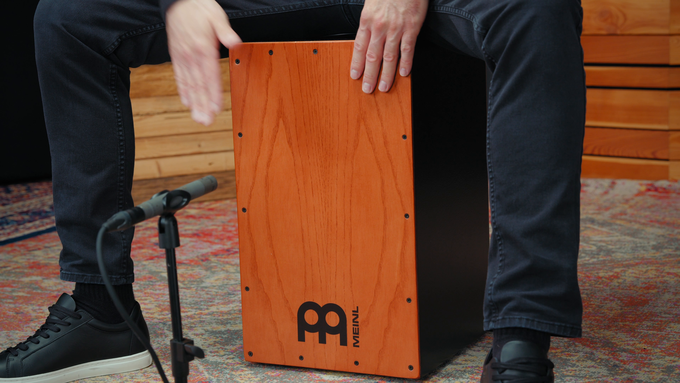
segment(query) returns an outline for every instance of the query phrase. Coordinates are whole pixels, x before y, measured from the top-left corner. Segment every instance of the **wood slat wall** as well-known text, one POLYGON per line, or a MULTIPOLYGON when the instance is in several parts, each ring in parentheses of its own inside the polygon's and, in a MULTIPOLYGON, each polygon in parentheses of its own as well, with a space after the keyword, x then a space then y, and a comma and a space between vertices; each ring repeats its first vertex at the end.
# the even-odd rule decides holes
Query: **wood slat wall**
POLYGON ((591 36, 583 35, 581 40, 584 52, 585 63, 637 64, 658 65, 676 65, 680 63, 680 37, 676 36, 591 36))
POLYGON ((609 35, 613 34, 620 35, 628 34, 639 35, 668 35, 680 33, 680 9, 676 0, 583 0, 582 4, 584 11, 583 34, 588 35, 609 35))
POLYGON ((680 31, 680 0, 583 0, 584 18, 582 42, 586 67, 587 99, 586 130, 582 173, 584 177, 627 178, 651 180, 680 178, 680 137, 680 66, 680 31))
POLYGON ((182 104, 177 93, 171 64, 151 65, 139 67, 131 70, 131 95, 136 141, 136 157, 133 187, 133 198, 147 198, 154 194, 153 188, 159 186, 157 191, 178 186, 212 173, 230 184, 218 186, 218 191, 205 196, 209 199, 222 198, 232 198, 236 195, 233 183, 234 160, 233 149, 233 136, 231 116, 231 98, 228 59, 223 59, 221 63, 224 97, 224 108, 211 126, 206 127, 193 121, 189 109, 182 104), (165 179, 170 186, 159 187, 165 179), (185 183, 173 185, 180 181, 185 183))
POLYGON ((625 129, 593 128, 589 126, 586 130, 584 142, 584 154, 604 156, 655 159, 670 160, 670 132, 641 130, 625 129))
POLYGON ((586 126, 592 126, 630 128, 637 129, 668 130, 680 130, 680 91, 625 89, 610 89, 588 88, 587 101, 586 126))
MULTIPOLYGON (((171 63, 152 66, 144 66, 131 70, 131 94, 136 136, 136 151, 135 180, 139 180, 205 173, 212 171, 222 171, 233 170, 233 143, 231 123, 231 107, 230 92, 225 93, 224 111, 218 115, 214 124, 206 127, 191 120, 190 112, 180 101, 177 93, 171 63)), ((223 87, 227 92, 230 88, 228 70, 228 59, 221 61, 223 76, 223 87)))
MULTIPOLYGON (((671 173, 669 162, 644 159, 638 159, 594 156, 583 155, 583 159, 582 172, 590 178, 613 178, 611 173, 618 174, 623 174, 626 176, 617 178, 622 178, 642 180, 658 180, 667 179, 671 173)), ((675 177, 679 175, 676 168, 675 177)))
MULTIPOLYGON (((138 98, 162 96, 175 96, 178 94, 172 67, 169 63, 157 65, 146 65, 136 68, 131 68, 131 82, 130 97, 134 99, 138 98)), ((224 92, 230 92, 230 87, 229 68, 228 59, 221 60, 222 80, 222 84, 224 92)))
POLYGON ((666 67, 612 66, 586 66, 586 82, 588 86, 595 87, 613 87, 636 88, 680 88, 680 67, 666 67))

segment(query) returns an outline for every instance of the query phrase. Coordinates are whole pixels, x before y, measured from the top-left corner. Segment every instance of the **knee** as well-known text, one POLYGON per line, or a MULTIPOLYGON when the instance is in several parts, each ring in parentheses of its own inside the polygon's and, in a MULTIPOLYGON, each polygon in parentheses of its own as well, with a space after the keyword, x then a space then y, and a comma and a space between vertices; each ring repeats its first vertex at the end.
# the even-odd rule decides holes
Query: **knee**
POLYGON ((33 25, 36 38, 40 38, 46 36, 55 26, 60 25, 65 18, 64 12, 68 6, 69 0, 41 0, 38 4, 34 17, 34 23, 33 25))
POLYGON ((84 0, 41 0, 38 5, 34 17, 34 32, 36 49, 58 48, 60 38, 67 35, 74 36, 78 35, 80 27, 83 23, 83 17, 91 7, 84 0))
POLYGON ((530 10, 534 9, 539 10, 553 9, 570 10, 576 10, 581 8, 581 0, 552 0, 547 2, 543 0, 506 0, 504 2, 506 6, 515 7, 526 10, 530 10))
POLYGON ((580 37, 582 26, 583 14, 579 0, 503 0, 497 3, 493 23, 505 31, 511 30, 516 32, 515 37, 527 38, 532 41, 545 41, 551 43, 568 41, 580 44, 580 37))
POLYGON ((548 1, 540 0, 506 0, 506 10, 513 14, 523 16, 526 20, 530 20, 535 23, 538 22, 542 24, 549 24, 553 21, 564 20, 580 25, 582 18, 582 9, 580 0, 552 0, 548 1))

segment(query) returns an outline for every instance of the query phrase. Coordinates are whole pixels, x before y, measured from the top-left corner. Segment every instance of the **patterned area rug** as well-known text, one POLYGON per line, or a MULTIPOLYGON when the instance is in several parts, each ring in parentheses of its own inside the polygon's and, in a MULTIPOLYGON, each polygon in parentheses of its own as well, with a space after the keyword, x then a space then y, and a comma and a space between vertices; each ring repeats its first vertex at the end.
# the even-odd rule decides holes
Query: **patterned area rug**
POLYGON ((54 216, 52 202, 52 190, 50 182, 39 182, 41 183, 23 184, 0 187, 0 246, 10 243, 55 230, 54 216))
MULTIPOLYGON (((550 356, 556 365, 556 382, 670 382, 680 376, 680 205, 680 183, 598 180, 584 180, 582 191, 582 239, 580 265, 580 279, 584 303, 584 337, 576 340, 554 339, 550 356)), ((185 335, 206 351, 208 357, 191 363, 190 382, 401 382, 405 380, 247 363, 243 358, 241 327, 238 249, 235 200, 194 203, 178 214, 182 245, 177 251, 185 335)), ((15 185, 0 191, 0 299, 3 309, 0 313, 0 345, 5 348, 24 339, 43 323, 49 307, 62 292, 72 290, 72 284, 59 281, 57 262, 60 246, 57 234, 48 230, 53 223, 48 184, 15 185)), ((157 246, 156 222, 146 222, 138 227, 133 249, 137 278, 135 290, 149 324, 153 344, 170 375, 169 341, 171 333, 164 254, 157 246)), ((488 334, 426 379, 425 382, 476 382, 491 340, 488 334)), ((154 367, 127 374, 89 379, 86 382, 141 382, 160 381, 154 367)))

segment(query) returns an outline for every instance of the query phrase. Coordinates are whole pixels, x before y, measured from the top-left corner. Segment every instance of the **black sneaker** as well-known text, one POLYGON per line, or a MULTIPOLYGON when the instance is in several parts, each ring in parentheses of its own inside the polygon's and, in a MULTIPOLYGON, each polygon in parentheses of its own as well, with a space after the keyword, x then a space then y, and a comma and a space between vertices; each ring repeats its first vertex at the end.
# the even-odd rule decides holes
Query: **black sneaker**
POLYGON ((546 352, 541 350, 539 346, 531 342, 515 340, 507 343, 502 347, 500 358, 493 357, 493 350, 489 352, 484 364, 483 370, 480 382, 485 383, 497 382, 500 383, 554 383, 554 377, 553 371, 554 365, 547 357, 546 352))
MULTIPOLYGON (((54 306, 49 307, 50 314, 39 330, 25 341, 0 353, 0 383, 61 383, 96 376, 127 372, 147 367, 153 362, 150 355, 124 322, 117 324, 107 324, 95 319, 84 310, 76 310, 76 303, 70 295, 63 293, 54 306)), ((130 316, 148 338, 148 329, 142 315, 140 305, 136 302, 130 316)))

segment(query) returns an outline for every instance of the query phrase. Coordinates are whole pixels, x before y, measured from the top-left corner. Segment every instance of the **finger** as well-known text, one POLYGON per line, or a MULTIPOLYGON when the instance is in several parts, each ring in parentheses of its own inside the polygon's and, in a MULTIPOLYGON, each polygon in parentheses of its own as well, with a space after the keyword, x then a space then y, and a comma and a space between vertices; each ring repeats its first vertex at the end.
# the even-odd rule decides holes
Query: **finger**
POLYGON ((214 29, 217 36, 219 40, 226 48, 230 49, 235 47, 242 43, 242 41, 236 32, 232 28, 225 13, 224 16, 219 18, 214 24, 214 29))
POLYGON ((360 27, 355 38, 353 54, 352 58, 351 65, 350 77, 355 80, 359 79, 363 72, 365 64, 366 57, 366 53, 369 43, 371 35, 370 30, 366 27, 360 27))
POLYGON ((192 60, 189 69, 191 85, 189 86, 190 92, 190 99, 192 111, 192 119, 197 122, 207 126, 211 124, 213 119, 213 109, 210 105, 210 101, 208 83, 210 81, 209 74, 204 71, 203 63, 210 60, 210 57, 204 54, 201 55, 196 55, 196 59, 192 60))
MULTIPOLYGON (((234 48, 243 42, 232 28, 225 13, 220 11, 213 25, 213 27, 216 35, 219 42, 227 48, 230 49, 234 48)), ((214 80, 208 83, 212 107, 215 114, 221 113, 222 108, 223 96, 222 92, 221 69, 217 60, 218 56, 216 60, 212 60, 205 69, 207 73, 211 73, 214 80)))
POLYGON ((387 92, 392 86, 396 72, 399 55, 399 48, 401 37, 401 33, 396 33, 387 38, 383 52, 382 73, 378 89, 382 92, 387 92))
POLYGON ((173 67, 174 75, 177 86, 178 93, 181 101, 184 106, 189 107, 191 106, 190 100, 188 94, 189 93, 186 85, 187 81, 187 73, 182 64, 175 60, 172 65, 173 67))
POLYGON ((381 64, 385 40, 384 36, 379 36, 373 33, 365 56, 366 60, 364 71, 362 88, 363 92, 369 94, 373 92, 375 88, 379 73, 381 64))
POLYGON ((405 34, 402 38, 401 45, 401 50, 400 67, 399 71, 400 75, 404 77, 409 75, 412 69, 417 35, 409 34, 405 34))
POLYGON ((219 62, 219 51, 216 50, 214 58, 205 60, 203 62, 203 69, 202 71, 207 82, 206 84, 208 99, 208 106, 211 112, 217 115, 222 109, 222 87, 221 70, 219 62))

